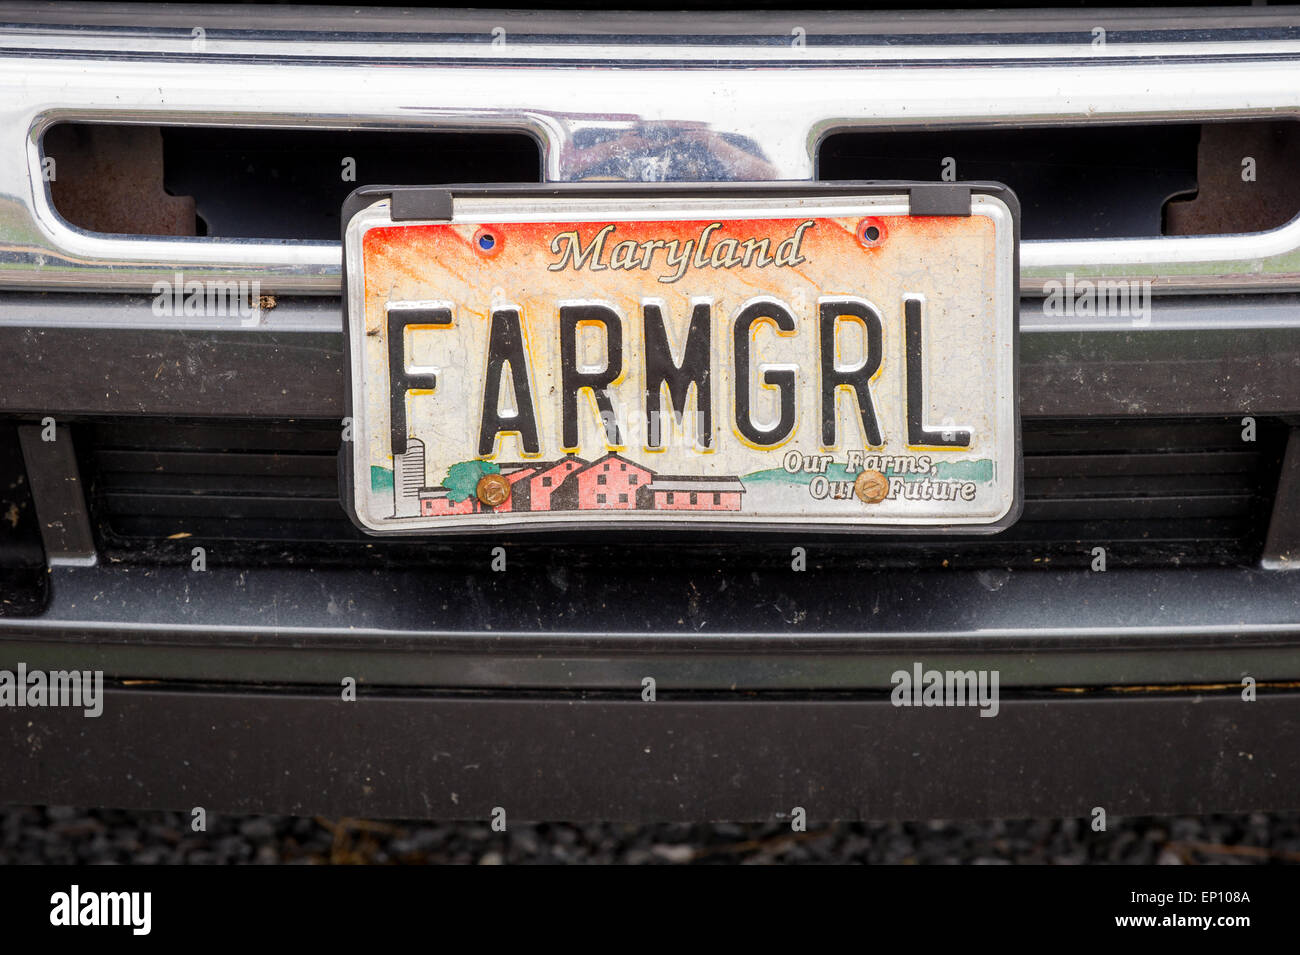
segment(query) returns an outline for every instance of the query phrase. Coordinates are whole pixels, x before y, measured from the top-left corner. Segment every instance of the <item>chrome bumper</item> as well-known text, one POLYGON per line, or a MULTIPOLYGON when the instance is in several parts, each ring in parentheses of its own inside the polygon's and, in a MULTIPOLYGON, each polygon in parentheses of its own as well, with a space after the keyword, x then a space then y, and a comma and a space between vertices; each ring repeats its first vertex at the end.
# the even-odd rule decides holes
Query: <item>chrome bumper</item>
MULTIPOLYGON (((584 130, 614 131, 618 139, 599 148, 602 160, 613 150, 630 180, 681 180, 702 150, 727 181, 815 180, 819 145, 830 132, 874 128, 1116 124, 1283 118, 1300 115, 1300 16, 1245 8, 1232 14, 1101 11, 1035 20, 1037 32, 1024 32, 1020 15, 940 16, 700 15, 665 28, 661 17, 428 12, 417 16, 268 13, 256 19, 199 8, 80 8, 74 4, 0 16, 0 167, 0 285, 9 288, 145 291, 180 269, 195 279, 255 277, 271 292, 333 295, 339 291, 340 254, 336 243, 130 237, 86 233, 58 217, 41 174, 41 136, 53 124, 65 121, 230 126, 527 131, 541 143, 546 181, 577 181, 589 176, 595 156, 581 145, 584 130)), ((1022 254, 1023 290, 1031 295, 1065 274, 1149 280, 1158 292, 1300 288, 1299 219, 1272 231, 1222 236, 1026 242, 1022 254)))

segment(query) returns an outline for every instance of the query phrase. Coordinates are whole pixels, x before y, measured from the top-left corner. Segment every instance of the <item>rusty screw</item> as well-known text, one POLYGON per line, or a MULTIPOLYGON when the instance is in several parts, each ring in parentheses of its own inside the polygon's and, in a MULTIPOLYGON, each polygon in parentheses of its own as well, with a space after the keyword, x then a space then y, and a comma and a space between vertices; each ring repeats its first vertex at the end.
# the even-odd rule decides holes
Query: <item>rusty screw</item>
POLYGON ((864 470, 856 478, 854 484, 854 491, 857 497, 865 503, 877 503, 888 497, 890 489, 888 479, 882 472, 875 470, 864 470))
POLYGON ((500 474, 485 474, 476 484, 476 495, 480 502, 489 507, 496 507, 503 503, 509 498, 511 490, 510 482, 500 474))

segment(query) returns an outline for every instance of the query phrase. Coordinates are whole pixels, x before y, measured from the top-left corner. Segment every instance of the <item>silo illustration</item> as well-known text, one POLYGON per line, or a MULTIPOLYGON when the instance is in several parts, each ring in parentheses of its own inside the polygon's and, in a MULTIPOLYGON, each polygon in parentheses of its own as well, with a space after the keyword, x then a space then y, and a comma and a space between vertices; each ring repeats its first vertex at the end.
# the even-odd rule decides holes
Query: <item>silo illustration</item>
POLYGON ((419 516, 420 510, 419 493, 425 482, 425 447, 422 441, 408 437, 406 453, 395 456, 394 467, 394 517, 398 518, 419 516))

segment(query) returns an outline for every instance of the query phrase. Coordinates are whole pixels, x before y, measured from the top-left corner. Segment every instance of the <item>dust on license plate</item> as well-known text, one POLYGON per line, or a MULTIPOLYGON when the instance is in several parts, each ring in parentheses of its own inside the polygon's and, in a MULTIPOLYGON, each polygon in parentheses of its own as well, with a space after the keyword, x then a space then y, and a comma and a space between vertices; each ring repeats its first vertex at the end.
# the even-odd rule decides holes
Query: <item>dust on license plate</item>
POLYGON ((974 195, 968 215, 910 215, 907 193, 789 198, 563 198, 479 195, 457 199, 450 221, 393 221, 389 199, 378 199, 352 217, 345 236, 353 436, 349 506, 361 526, 378 533, 537 524, 685 524, 846 525, 867 530, 996 526, 1012 517, 1017 501, 1019 458, 1015 396, 1014 215, 996 195, 974 195))

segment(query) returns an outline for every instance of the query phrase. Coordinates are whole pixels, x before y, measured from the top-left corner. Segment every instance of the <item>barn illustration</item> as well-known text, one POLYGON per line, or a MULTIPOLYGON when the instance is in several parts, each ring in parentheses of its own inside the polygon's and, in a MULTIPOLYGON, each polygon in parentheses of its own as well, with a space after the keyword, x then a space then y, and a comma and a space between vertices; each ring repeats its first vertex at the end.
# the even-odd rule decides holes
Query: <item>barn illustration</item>
POLYGON ((550 461, 501 464, 498 472, 512 484, 509 500, 493 508, 485 508, 473 494, 460 501, 452 501, 447 487, 420 487, 418 494, 420 516, 473 513, 486 510, 501 511, 645 510, 740 511, 744 485, 736 476, 662 475, 613 451, 591 462, 573 454, 550 461))

